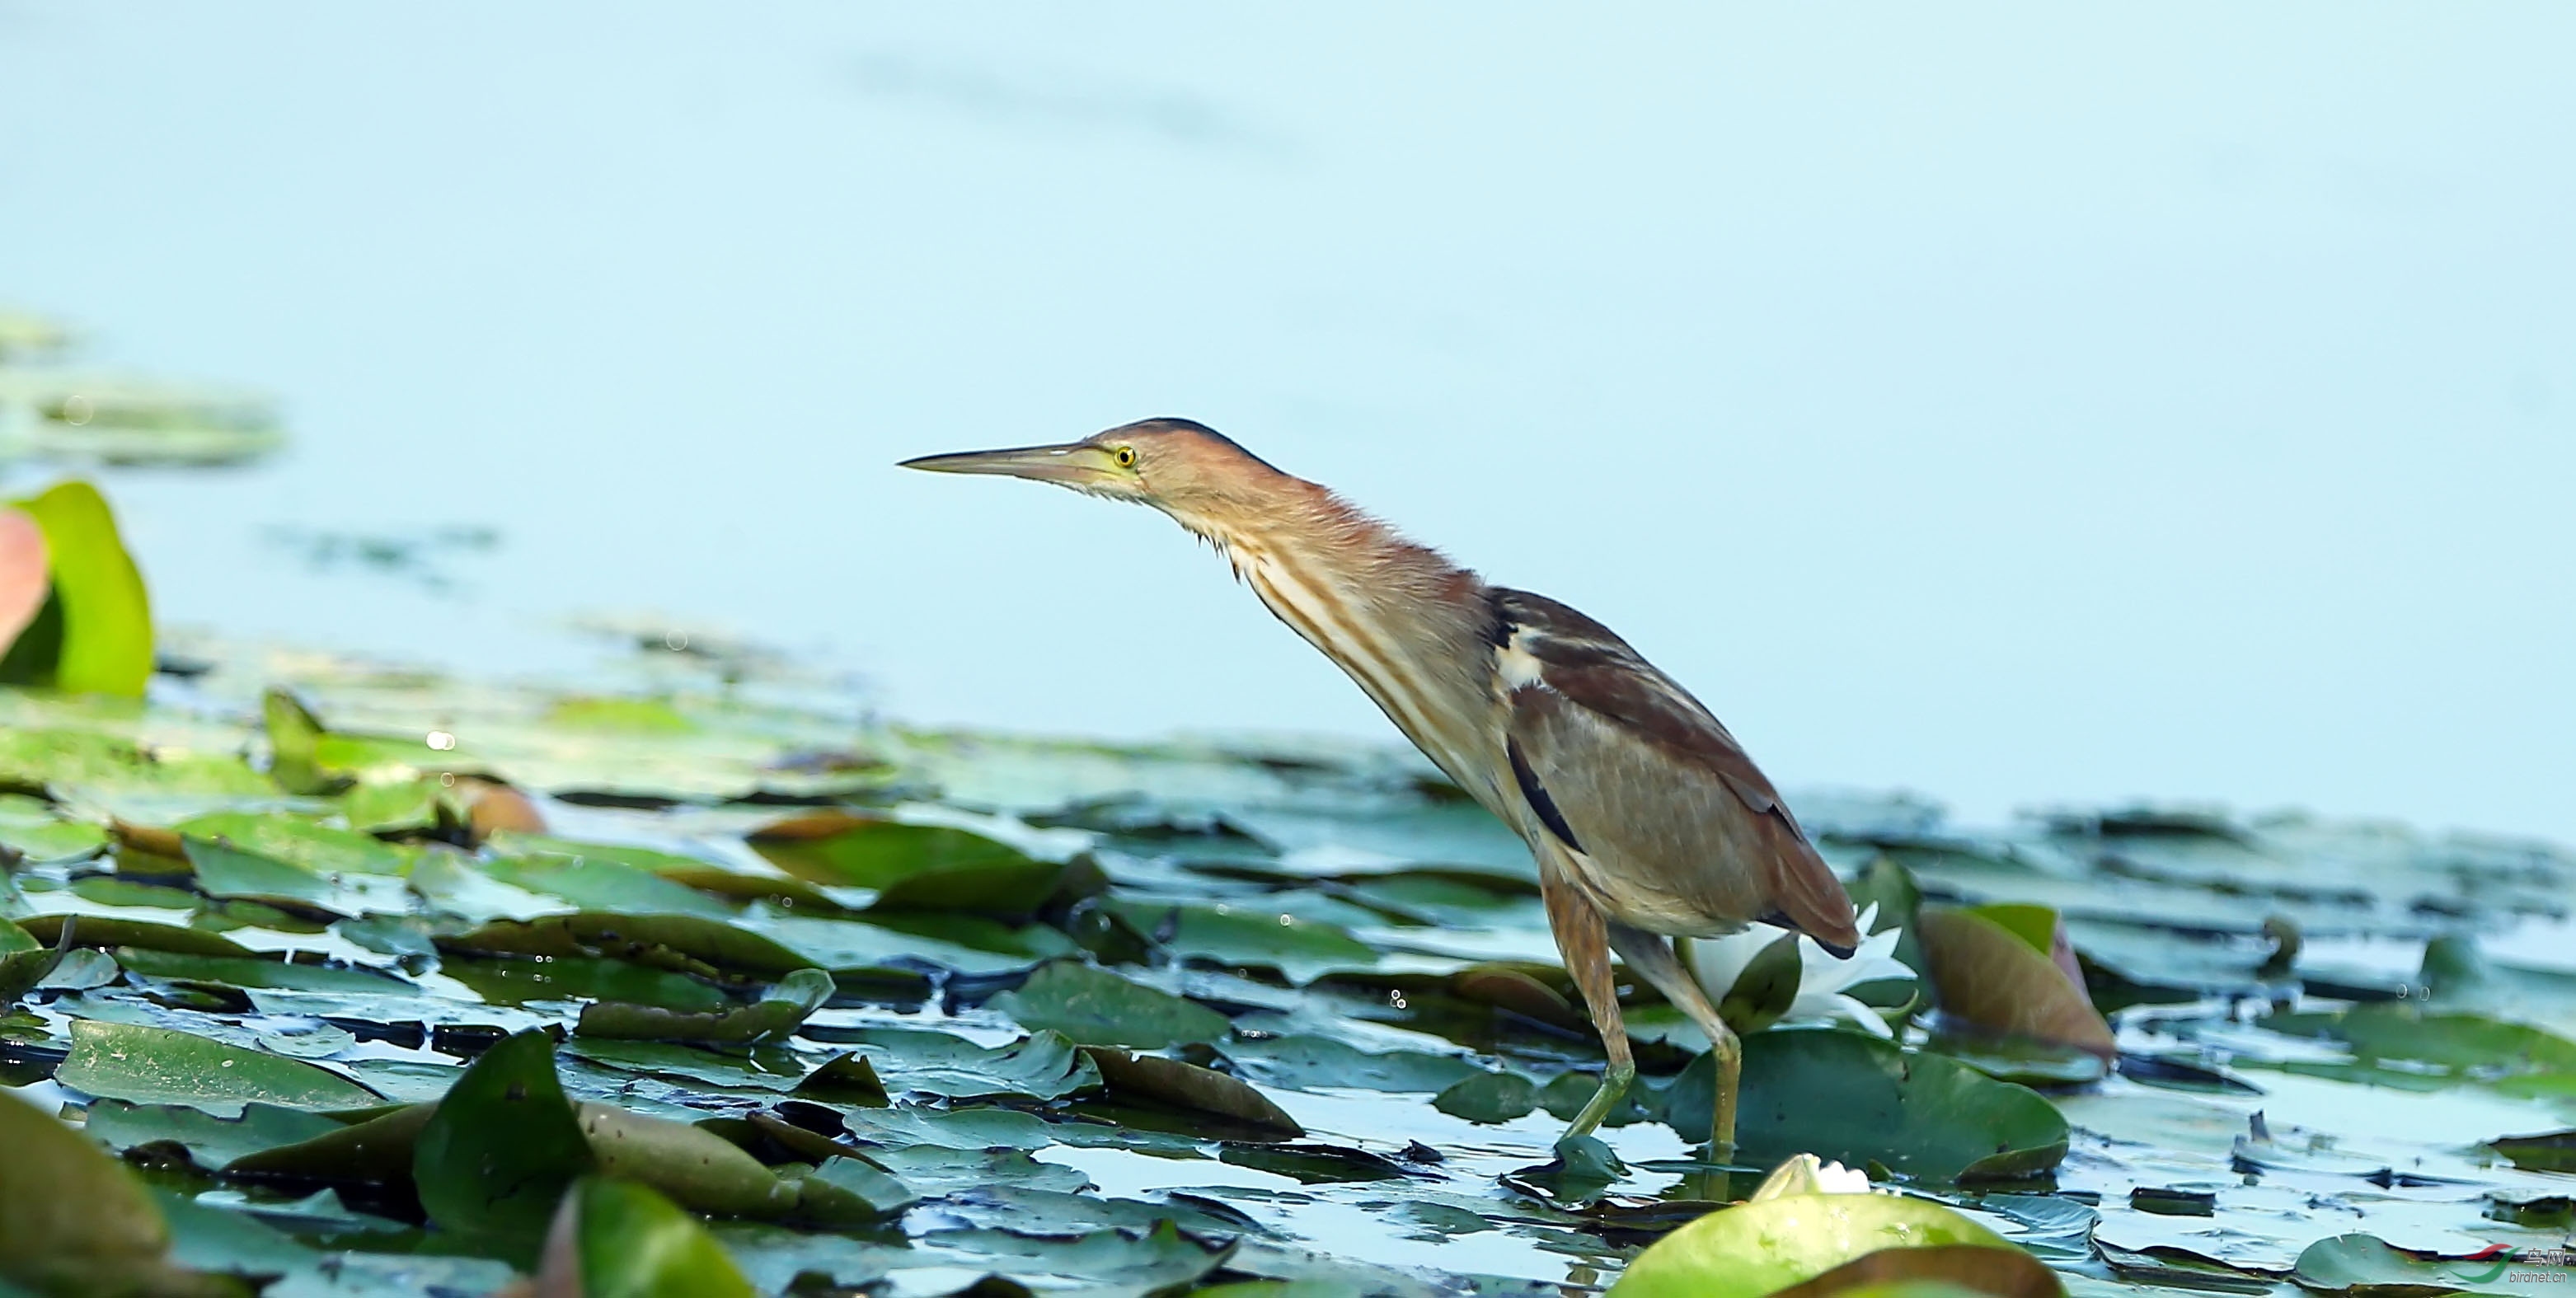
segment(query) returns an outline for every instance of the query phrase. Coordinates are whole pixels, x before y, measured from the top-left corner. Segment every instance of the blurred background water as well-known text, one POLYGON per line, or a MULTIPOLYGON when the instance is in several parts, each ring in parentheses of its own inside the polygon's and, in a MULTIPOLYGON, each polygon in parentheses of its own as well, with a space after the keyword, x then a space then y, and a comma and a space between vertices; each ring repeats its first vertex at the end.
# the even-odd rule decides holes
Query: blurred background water
POLYGON ((1211 6, 164 5, 0 3, 0 300, 75 318, 106 360, 263 386, 284 398, 294 445, 255 468, 105 474, 165 620, 490 672, 577 674, 598 650, 563 627, 589 611, 651 610, 864 672, 892 716, 1109 736, 1266 727, 1395 738, 1362 697, 1160 518, 1034 487, 901 474, 891 461, 924 452, 1064 439, 1155 413, 1200 417, 1505 582, 1555 594, 1608 621, 1709 701, 1785 785, 1911 786, 1977 817, 2047 799, 2208 798, 2576 838, 2576 592, 2576 175, 2567 6, 1743 7, 1211 6), (334 562, 374 541, 426 553, 419 564, 334 562))

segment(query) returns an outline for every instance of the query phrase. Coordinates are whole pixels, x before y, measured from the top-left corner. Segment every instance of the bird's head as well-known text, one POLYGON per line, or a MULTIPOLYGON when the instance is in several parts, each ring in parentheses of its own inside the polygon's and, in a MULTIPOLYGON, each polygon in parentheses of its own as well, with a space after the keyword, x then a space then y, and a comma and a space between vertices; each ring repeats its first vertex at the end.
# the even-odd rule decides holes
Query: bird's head
POLYGON ((1155 506, 1197 530, 1202 523, 1240 514, 1297 482, 1207 426, 1179 418, 1157 418, 1119 426, 1073 443, 926 456, 903 461, 900 466, 935 472, 1000 475, 1056 484, 1094 495, 1155 506))

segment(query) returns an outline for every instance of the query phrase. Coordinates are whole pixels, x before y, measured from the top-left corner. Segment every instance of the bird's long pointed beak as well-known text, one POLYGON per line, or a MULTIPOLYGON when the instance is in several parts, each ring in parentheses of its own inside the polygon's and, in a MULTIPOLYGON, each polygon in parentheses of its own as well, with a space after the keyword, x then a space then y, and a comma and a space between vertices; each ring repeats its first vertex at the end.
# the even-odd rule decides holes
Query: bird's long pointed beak
POLYGON ((919 457, 900 462, 899 467, 946 473, 998 475, 1065 484, 1082 484, 1097 481, 1114 470, 1114 464, 1106 450, 1084 443, 1065 444, 966 452, 919 457))

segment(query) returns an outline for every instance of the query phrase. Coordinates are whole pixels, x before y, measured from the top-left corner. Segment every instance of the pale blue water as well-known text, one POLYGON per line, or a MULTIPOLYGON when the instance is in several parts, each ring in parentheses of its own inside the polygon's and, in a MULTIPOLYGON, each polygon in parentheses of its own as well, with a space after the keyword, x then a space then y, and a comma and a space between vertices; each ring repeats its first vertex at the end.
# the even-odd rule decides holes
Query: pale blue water
POLYGON ((298 444, 287 459, 236 475, 119 474, 112 487, 170 618, 490 670, 572 670, 590 651, 552 628, 577 610, 653 608, 865 670, 898 715, 1071 732, 1279 726, 1392 736, 1361 697, 1162 520, 1039 488, 898 474, 891 461, 927 451, 1065 438, 1152 413, 1198 416, 1507 581, 1559 595, 1608 620, 1700 692, 1786 784, 1911 785, 1982 816, 2047 798, 2203 797, 2576 837, 2571 488, 2576 486, 2576 79, 2566 72, 2576 13, 2562 5, 1630 8, 1609 16, 1520 7, 678 6, 0 5, 0 298, 85 321, 109 360, 268 387, 287 398, 298 444), (450 560, 457 591, 306 567, 270 530, 377 531, 492 525, 500 548, 450 560))

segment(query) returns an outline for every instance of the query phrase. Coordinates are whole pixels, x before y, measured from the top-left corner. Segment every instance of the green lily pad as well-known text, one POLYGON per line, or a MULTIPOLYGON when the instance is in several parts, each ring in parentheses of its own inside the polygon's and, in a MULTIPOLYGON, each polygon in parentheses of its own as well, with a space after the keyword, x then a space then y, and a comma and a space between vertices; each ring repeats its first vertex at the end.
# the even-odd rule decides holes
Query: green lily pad
POLYGON ((951 827, 916 825, 832 811, 779 821, 747 835, 749 846, 782 869, 809 882, 883 889, 913 875, 929 871, 1027 865, 1031 858, 1012 846, 972 832, 951 827))
POLYGON ((64 927, 72 928, 71 945, 94 949, 137 949, 209 956, 252 958, 256 953, 219 934, 202 930, 108 916, 57 914, 27 917, 16 922, 46 946, 61 946, 64 927))
MULTIPOLYGON (((1906 1052, 1890 1041, 1854 1031, 1799 1029, 1756 1033, 1744 1039, 1737 1135, 1739 1151, 1747 1159, 1776 1161, 1803 1152, 1856 1167, 1876 1163, 1899 1174, 1931 1182, 1992 1180, 2032 1176, 2056 1165, 2068 1150, 2069 1126, 2047 1100, 2023 1086, 1996 1081, 1963 1064, 1938 1055, 1906 1052)), ((1663 1119, 1692 1139, 1706 1139, 1714 1068, 1704 1055, 1666 1091, 1663 1119)))
POLYGON ((663 914, 694 915, 721 921, 731 918, 734 908, 702 892, 642 868, 618 861, 584 856, 544 853, 521 856, 504 856, 482 863, 487 877, 525 890, 560 898, 588 910, 642 915, 663 914))
POLYGON ((16 923, 0 918, 0 1006, 4 1006, 41 981, 57 962, 61 953, 41 942, 16 923))
POLYGON ((145 1104, 185 1104, 222 1117, 239 1116, 247 1103, 258 1102, 301 1108, 355 1108, 381 1103, 380 1094, 340 1074, 304 1061, 238 1047, 184 1031, 76 1018, 71 1025, 71 1049, 55 1076, 61 1084, 92 1096, 145 1104))
POLYGON ((1100 1086, 1101 1072, 1064 1034, 1041 1029, 1018 1043, 987 1049, 949 1033, 909 1028, 864 1028, 815 1031, 814 1038, 848 1046, 870 1064, 889 1092, 923 1092, 951 1099, 1000 1098, 1055 1099, 1100 1086))
POLYGON ((417 985, 388 973, 351 966, 291 963, 282 960, 185 954, 122 947, 114 953, 117 962, 130 972, 147 977, 239 987, 366 995, 417 995, 417 985))
POLYGON ((1207 1114, 1232 1122, 1262 1129, 1293 1139, 1306 1135, 1304 1128, 1274 1102, 1241 1080, 1178 1060, 1105 1047, 1083 1047, 1083 1052, 1097 1067, 1111 1099, 1207 1114))
POLYGON ((441 963, 440 972, 469 987, 488 1004, 507 1006, 558 1000, 593 1000, 654 1007, 679 1013, 710 1014, 728 1009, 738 1003, 715 986, 688 975, 601 957, 573 956, 567 957, 477 960, 451 957, 441 963))
POLYGON ((792 972, 756 1004, 714 1012, 680 1013, 651 1006, 605 1001, 584 1007, 575 1030, 581 1036, 632 1040, 693 1041, 737 1044, 784 1039, 794 1034, 808 1016, 830 999, 836 988, 831 975, 815 968, 792 972))
POLYGON ((2539 1286, 2576 1284, 2576 1269, 2560 1263, 2521 1262, 2504 1255, 2490 1258, 2445 1257, 2395 1248, 2369 1234, 2350 1233, 2316 1241, 2300 1253, 2292 1276, 2300 1286, 2316 1292, 2360 1295, 2366 1298, 2411 1298, 2424 1294, 2461 1293, 2492 1295, 2527 1294, 2539 1286))
POLYGON ((1434 1097, 1433 1106, 1441 1111, 1473 1122, 1491 1124, 1509 1122, 1534 1111, 1539 1105, 1539 1086, 1532 1080, 1514 1072, 1477 1073, 1454 1083, 1434 1097))
POLYGON ((1886 1248, 1862 1256, 1804 1282, 1777 1292, 1772 1298, 2065 1298, 2065 1284, 2046 1264, 2019 1249, 1955 1244, 1924 1247, 1886 1248))
POLYGON ((1230 1032, 1227 1017, 1193 1002, 1133 982, 1114 973, 1070 960, 1042 965, 1019 989, 995 997, 992 1006, 1029 1028, 1059 1030, 1078 1044, 1156 1049, 1184 1043, 1212 1041, 1230 1032))
POLYGON ((413 1178, 421 1204, 435 1223, 467 1234, 530 1237, 541 1231, 568 1187, 599 1164, 556 1077, 552 1043, 541 1033, 522 1032, 490 1048, 464 1072, 421 1129, 414 1146, 413 1178))
POLYGON ((843 1228, 881 1221, 918 1201, 921 1195, 900 1179, 881 1168, 856 1158, 836 1155, 824 1161, 798 1182, 797 1218, 829 1228, 843 1228))
POLYGON ((217 1117, 193 1106, 174 1104, 135 1104, 113 1099, 98 1099, 90 1104, 84 1129, 91 1138, 120 1153, 138 1146, 166 1142, 183 1146, 197 1165, 211 1170, 262 1151, 292 1145, 345 1129, 341 1122, 305 1110, 258 1102, 246 1103, 238 1117, 217 1117))
POLYGON ((648 1187, 605 1177, 584 1178, 565 1197, 548 1241, 540 1283, 548 1293, 578 1294, 594 1298, 653 1298, 660 1295, 688 1295, 692 1298, 752 1298, 756 1291, 721 1247, 696 1220, 648 1187))
POLYGON ((0 1285, 19 1285, 43 1294, 127 1294, 158 1298, 248 1294, 244 1285, 182 1271, 166 1261, 171 1230, 146 1188, 89 1140, 50 1115, 15 1098, 0 1098, 0 1176, 0 1285))
POLYGON ((625 914, 602 912, 581 912, 522 921, 494 920, 462 934, 437 939, 441 950, 480 955, 613 958, 662 969, 711 977, 732 974, 776 980, 817 962, 768 938, 719 919, 685 914, 625 914))
POLYGON ((315 873, 401 874, 409 866, 408 856, 372 835, 275 812, 217 811, 190 817, 170 827, 182 837, 214 842, 315 873))
POLYGON ((1288 1033, 1282 1036, 1231 1040, 1219 1048, 1241 1074, 1264 1084, 1291 1089, 1351 1088, 1385 1092, 1435 1093, 1483 1071, 1465 1057, 1406 1050, 1370 1052, 1326 1037, 1288 1033))
POLYGON ((1335 969, 1365 969, 1378 963, 1378 951, 1336 926, 1303 919, 1284 911, 1247 904, 1183 905, 1112 901, 1108 909, 1142 932, 1169 934, 1163 944, 1177 956, 1229 966, 1274 969, 1293 982, 1303 983, 1335 969))
POLYGON ((1714 1212, 1670 1234, 1638 1256, 1611 1291, 1615 1298, 1758 1298, 1813 1279, 1858 1258, 1885 1249, 1913 1249, 1960 1245, 2010 1250, 2001 1236, 1950 1208, 1924 1200, 1876 1194, 1793 1194, 1746 1203, 1714 1212))
POLYGON ((188 861, 194 871, 198 889, 211 897, 297 902, 329 909, 338 899, 338 891, 326 880, 295 866, 206 839, 183 839, 188 861))

